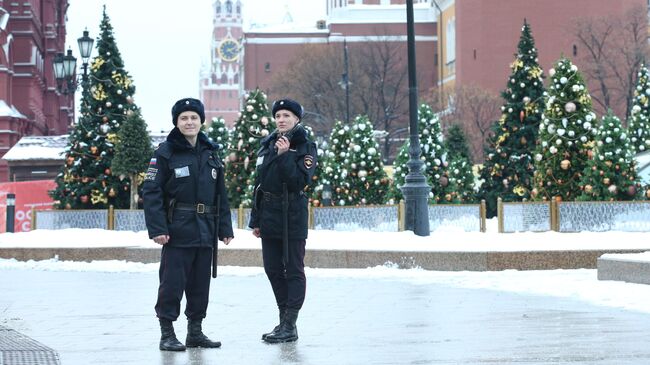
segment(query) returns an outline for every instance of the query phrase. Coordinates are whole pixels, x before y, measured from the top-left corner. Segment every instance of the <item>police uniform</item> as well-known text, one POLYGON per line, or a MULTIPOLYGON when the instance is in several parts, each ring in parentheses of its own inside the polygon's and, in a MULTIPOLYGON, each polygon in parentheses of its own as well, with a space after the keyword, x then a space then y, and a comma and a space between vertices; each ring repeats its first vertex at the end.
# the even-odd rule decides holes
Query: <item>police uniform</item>
MULTIPOLYGON (((217 146, 210 142, 204 133, 199 133, 194 148, 178 129, 174 128, 163 143, 156 150, 146 173, 143 191, 144 209, 147 228, 150 239, 162 235, 169 235, 169 240, 162 248, 159 276, 160 282, 155 310, 159 319, 170 327, 180 314, 180 303, 184 292, 187 300, 185 314, 190 322, 198 323, 200 333, 200 322, 206 315, 208 302, 213 250, 217 249, 216 241, 233 236, 229 205, 225 188, 223 165, 217 155, 217 146)), ((180 112, 173 109, 174 121, 180 112)), ((196 103, 201 103, 195 99, 189 99, 196 103)))
MULTIPOLYGON (((280 313, 281 323, 274 331, 281 326, 287 310, 294 312, 296 317, 304 302, 306 289, 306 279, 304 271, 305 248, 308 229, 308 199, 303 189, 311 182, 316 166, 316 144, 307 138, 307 132, 298 124, 291 138, 289 150, 279 156, 274 147, 279 134, 275 131, 261 141, 261 148, 258 153, 255 187, 255 201, 249 224, 249 228, 259 228, 262 241, 264 268, 271 285, 280 313), (283 263, 283 184, 285 184, 288 195, 288 252, 287 263, 283 263)), ((302 117, 301 109, 294 108, 293 113, 302 117)), ((274 114, 277 109, 282 109, 275 102, 273 110, 274 114)))

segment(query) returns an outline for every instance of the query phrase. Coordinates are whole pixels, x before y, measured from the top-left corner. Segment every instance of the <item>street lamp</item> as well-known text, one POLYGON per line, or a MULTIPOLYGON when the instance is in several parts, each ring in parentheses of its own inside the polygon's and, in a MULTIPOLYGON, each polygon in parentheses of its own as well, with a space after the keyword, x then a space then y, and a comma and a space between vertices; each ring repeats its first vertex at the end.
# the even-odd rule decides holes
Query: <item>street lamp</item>
POLYGON ((420 159, 421 151, 418 134, 417 83, 416 75, 415 52, 414 22, 413 13, 413 0, 406 0, 407 18, 408 71, 409 77, 409 121, 410 139, 409 154, 410 158, 407 164, 409 172, 405 178, 405 183, 401 188, 405 202, 405 229, 413 231, 417 236, 429 236, 428 201, 428 197, 431 187, 427 184, 425 176, 422 173, 423 163, 420 159))
POLYGON ((339 83, 345 91, 346 107, 346 124, 350 125, 349 124, 350 120, 349 115, 349 88, 350 84, 349 77, 348 52, 347 44, 345 38, 343 43, 344 53, 344 73, 342 74, 342 78, 339 83))
MULTIPOLYGON (((76 72, 77 59, 72 54, 72 50, 68 49, 66 54, 60 53, 53 59, 54 74, 57 81, 57 87, 60 92, 66 95, 74 93, 78 86, 76 72)), ((83 64, 83 73, 81 76, 83 82, 87 81, 87 68, 94 40, 88 36, 88 31, 84 31, 82 37, 78 38, 78 44, 83 64)))

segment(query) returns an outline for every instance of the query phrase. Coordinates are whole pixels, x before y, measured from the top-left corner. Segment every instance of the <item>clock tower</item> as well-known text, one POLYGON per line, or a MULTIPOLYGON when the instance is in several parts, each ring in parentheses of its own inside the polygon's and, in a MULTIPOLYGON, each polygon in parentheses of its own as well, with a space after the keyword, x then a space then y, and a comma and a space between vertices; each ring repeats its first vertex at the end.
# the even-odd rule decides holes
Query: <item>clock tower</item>
POLYGON ((210 121, 213 117, 224 117, 227 127, 231 127, 237 118, 240 108, 242 89, 241 85, 242 81, 241 69, 242 47, 240 43, 243 37, 241 4, 241 0, 216 0, 213 4, 213 30, 211 46, 211 59, 209 67, 202 72, 200 83, 200 98, 205 105, 206 120, 210 121))

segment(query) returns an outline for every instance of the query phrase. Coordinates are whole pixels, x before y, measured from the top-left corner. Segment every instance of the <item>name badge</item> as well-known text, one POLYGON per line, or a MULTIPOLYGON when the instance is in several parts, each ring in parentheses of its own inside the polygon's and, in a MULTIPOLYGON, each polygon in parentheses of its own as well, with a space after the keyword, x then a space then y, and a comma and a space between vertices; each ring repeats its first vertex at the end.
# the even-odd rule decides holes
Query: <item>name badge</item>
POLYGON ((188 166, 183 166, 185 167, 175 168, 175 177, 178 178, 186 177, 190 175, 188 166))
POLYGON ((259 156, 257 159, 256 166, 258 166, 262 165, 264 160, 264 156, 259 156))

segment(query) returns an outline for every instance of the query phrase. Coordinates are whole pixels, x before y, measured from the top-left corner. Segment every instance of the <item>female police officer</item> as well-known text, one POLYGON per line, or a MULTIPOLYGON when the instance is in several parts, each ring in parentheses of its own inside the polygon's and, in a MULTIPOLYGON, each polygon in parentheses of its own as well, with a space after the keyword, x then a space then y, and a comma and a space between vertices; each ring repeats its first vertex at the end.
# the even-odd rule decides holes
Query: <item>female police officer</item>
POLYGON ((311 181, 316 165, 316 145, 308 140, 306 132, 299 123, 303 115, 303 107, 292 99, 283 99, 273 103, 272 112, 277 124, 277 130, 262 140, 257 162, 257 177, 255 183, 255 203, 251 213, 249 225, 256 237, 261 237, 262 241, 264 268, 273 290, 280 315, 280 324, 269 333, 263 334, 262 339, 267 342, 273 343, 294 341, 298 339, 296 320, 305 298, 306 282, 304 271, 304 259, 307 234, 308 200, 303 190, 311 181))
POLYGON ((211 340, 203 334, 201 324, 207 310, 210 281, 210 270, 217 247, 217 238, 228 244, 233 237, 230 213, 224 182, 223 167, 216 153, 216 148, 199 129, 205 120, 203 104, 199 100, 187 98, 177 101, 172 109, 172 119, 175 127, 155 152, 146 175, 143 190, 145 218, 149 236, 157 243, 163 245, 159 273, 160 284, 155 309, 160 322, 161 332, 160 350, 183 351, 185 346, 177 340, 172 323, 180 315, 180 304, 184 291, 187 301, 185 313, 188 319, 187 347, 220 347, 220 342, 211 340))

